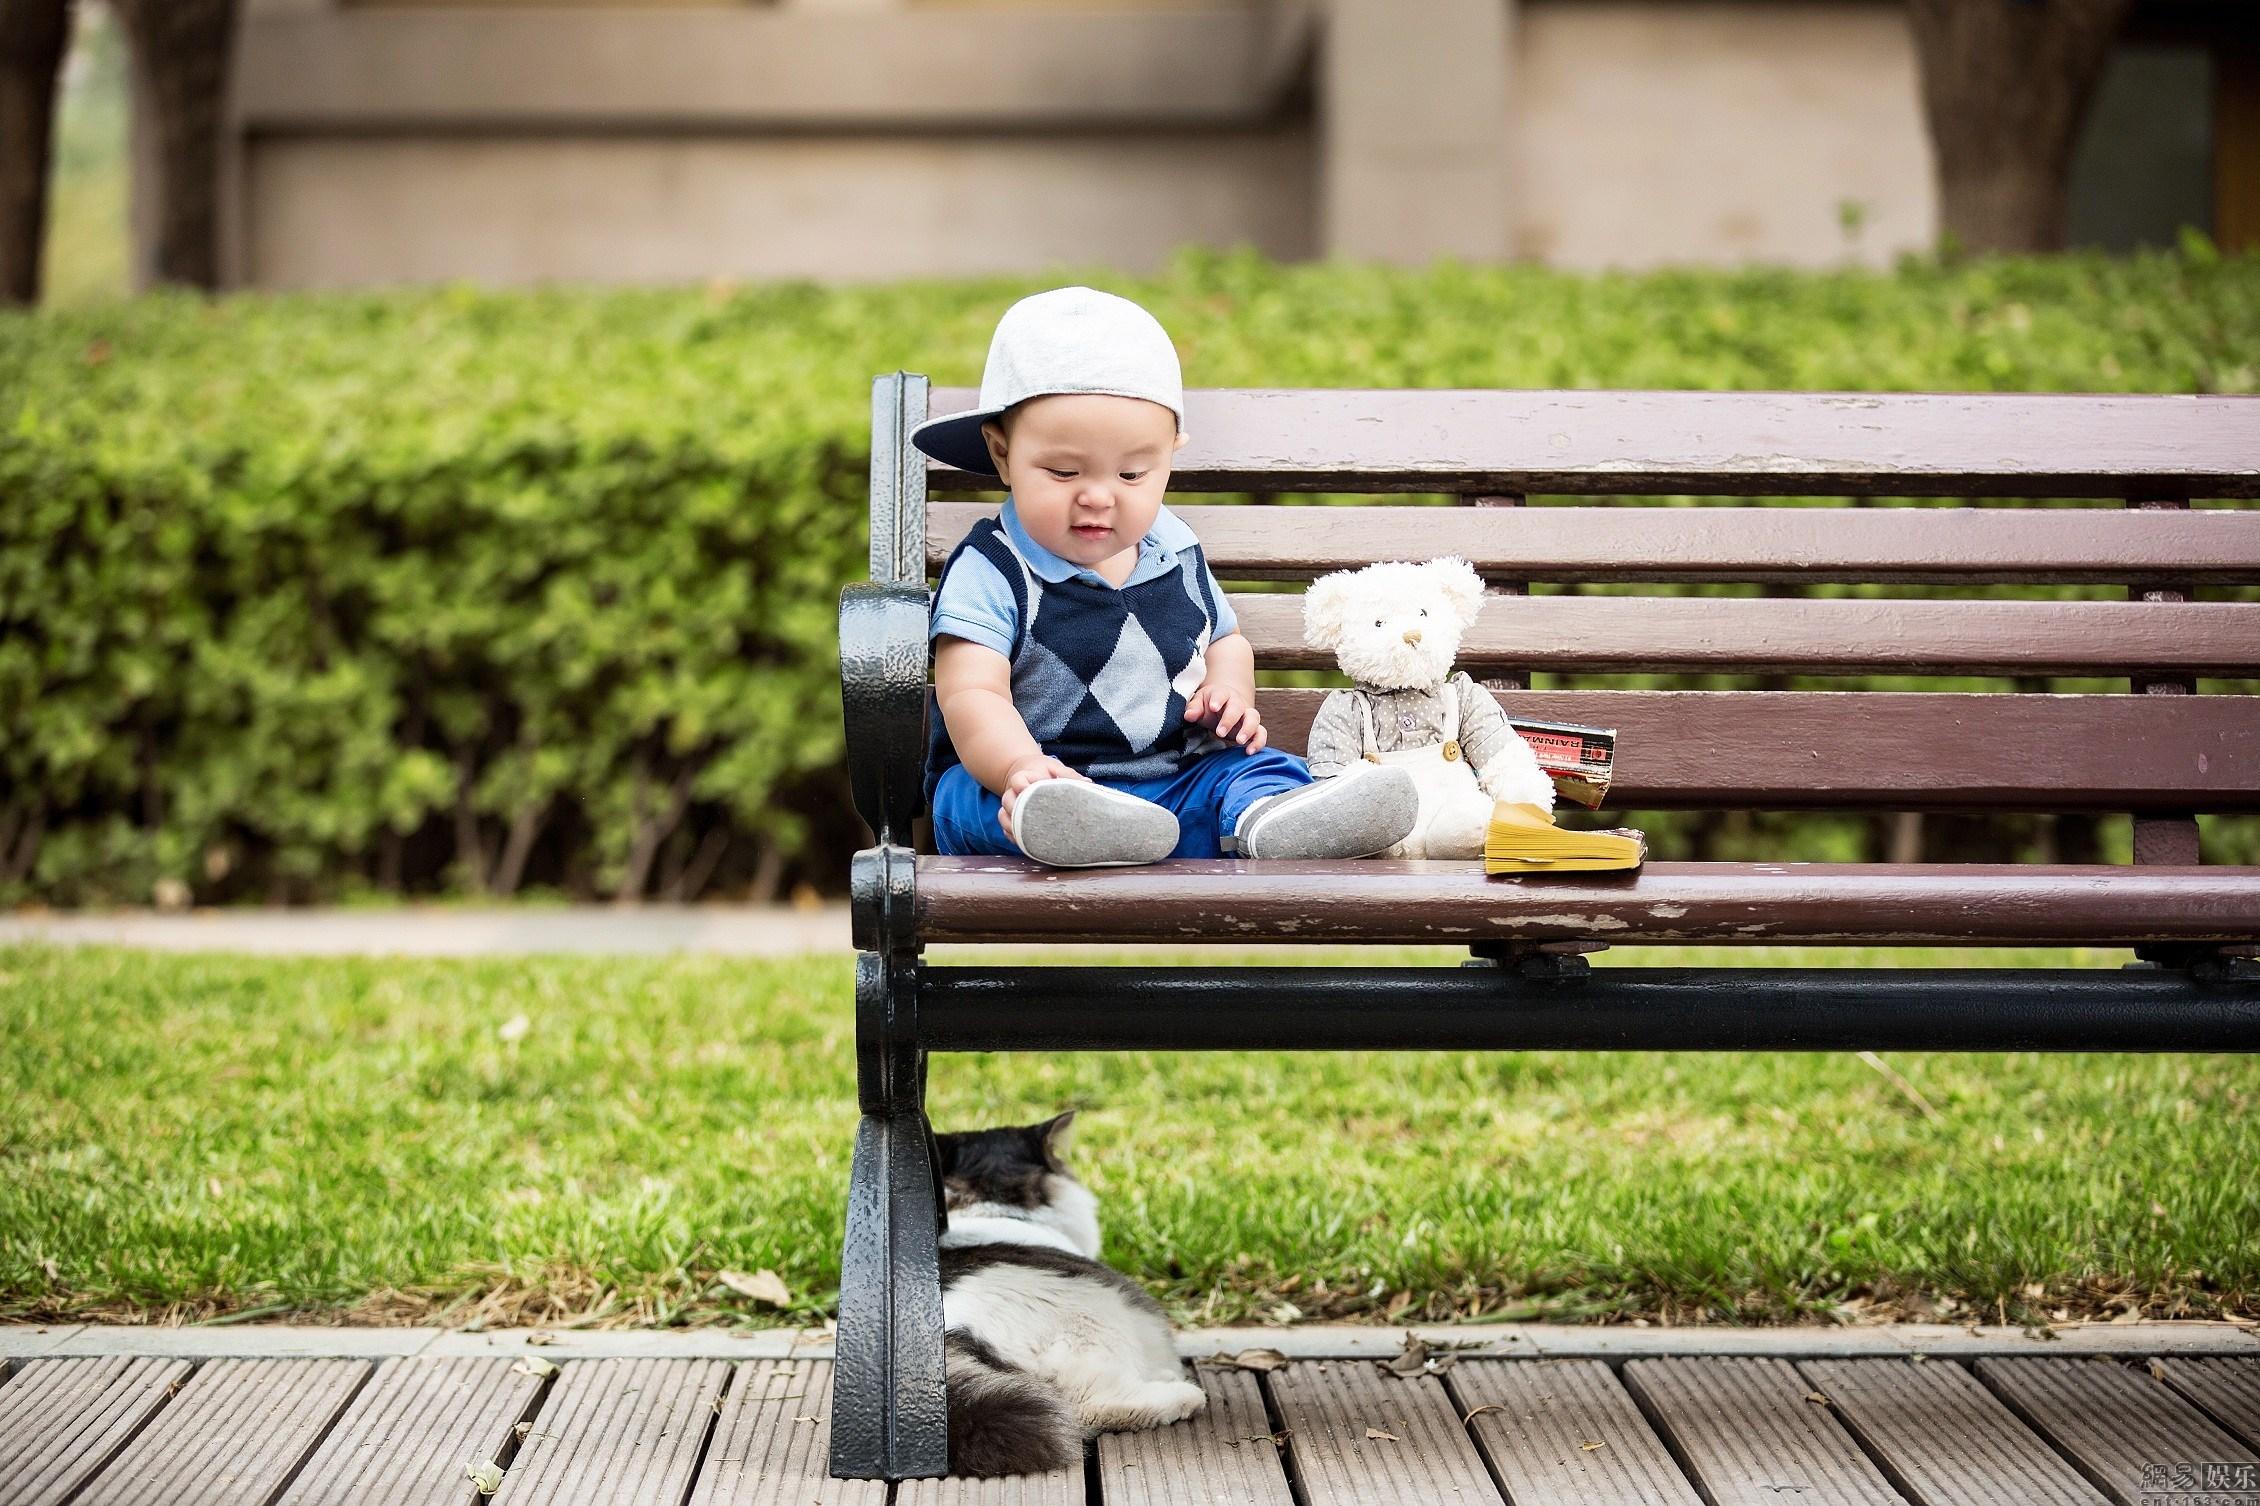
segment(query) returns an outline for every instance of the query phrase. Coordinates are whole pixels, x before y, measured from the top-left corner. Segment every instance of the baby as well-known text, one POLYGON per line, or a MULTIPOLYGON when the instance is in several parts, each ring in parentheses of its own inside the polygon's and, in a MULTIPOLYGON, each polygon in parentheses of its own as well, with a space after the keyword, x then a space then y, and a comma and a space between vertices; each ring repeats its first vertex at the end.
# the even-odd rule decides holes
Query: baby
POLYGON ((1302 758, 1271 748, 1255 704, 1253 653, 1191 530, 1162 504, 1174 454, 1186 441, 1179 360, 1159 322, 1133 302, 1078 285, 1029 296, 1005 312, 992 339, 977 410, 926 421, 910 437, 923 452, 966 472, 998 476, 1009 491, 998 519, 979 522, 945 564, 933 605, 935 707, 925 782, 937 845, 944 854, 1024 854, 1050 866, 1117 866, 1177 857, 1338 858, 1377 854, 1407 835, 1418 813, 1417 787, 1400 767, 1368 763, 1316 784, 1302 758))

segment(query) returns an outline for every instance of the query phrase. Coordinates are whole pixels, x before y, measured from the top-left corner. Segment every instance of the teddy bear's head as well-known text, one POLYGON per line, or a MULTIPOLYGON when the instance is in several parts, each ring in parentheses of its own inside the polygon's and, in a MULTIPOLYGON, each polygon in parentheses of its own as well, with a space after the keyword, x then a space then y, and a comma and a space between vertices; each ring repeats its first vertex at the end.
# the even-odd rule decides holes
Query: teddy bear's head
POLYGON ((1484 588, 1479 574, 1463 559, 1445 558, 1421 563, 1387 562, 1319 577, 1304 597, 1305 640, 1310 646, 1334 653, 1342 670, 1361 684, 1390 689, 1435 687, 1448 677, 1464 632, 1480 611, 1484 588))

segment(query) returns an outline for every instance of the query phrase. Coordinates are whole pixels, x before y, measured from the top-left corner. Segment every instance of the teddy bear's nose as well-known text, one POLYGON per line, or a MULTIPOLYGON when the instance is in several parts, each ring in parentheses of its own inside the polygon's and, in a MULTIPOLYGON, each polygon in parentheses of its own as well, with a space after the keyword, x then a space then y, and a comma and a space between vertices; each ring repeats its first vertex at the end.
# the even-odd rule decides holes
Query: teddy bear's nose
POLYGON ((1421 642, 1422 636, 1418 629, 1407 629, 1403 635, 1403 641, 1408 645, 1416 646, 1421 642))

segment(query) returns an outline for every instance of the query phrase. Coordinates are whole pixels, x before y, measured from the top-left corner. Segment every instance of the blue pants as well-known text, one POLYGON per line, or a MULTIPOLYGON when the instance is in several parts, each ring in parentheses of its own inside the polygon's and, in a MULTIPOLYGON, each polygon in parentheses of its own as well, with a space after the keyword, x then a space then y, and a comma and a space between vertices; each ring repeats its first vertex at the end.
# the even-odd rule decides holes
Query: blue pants
MULTIPOLYGON (((1215 858, 1221 856, 1221 837, 1231 832, 1244 810, 1257 799, 1313 782, 1303 758, 1268 748, 1254 754, 1226 747, 1187 764, 1175 775, 1140 781, 1102 781, 1109 786, 1170 809, 1180 820, 1180 841, 1173 858, 1215 858)), ((939 780, 932 801, 931 819, 938 851, 953 855, 1019 855, 1019 849, 1006 835, 1000 821, 1001 797, 987 790, 960 764, 951 767, 939 780)))

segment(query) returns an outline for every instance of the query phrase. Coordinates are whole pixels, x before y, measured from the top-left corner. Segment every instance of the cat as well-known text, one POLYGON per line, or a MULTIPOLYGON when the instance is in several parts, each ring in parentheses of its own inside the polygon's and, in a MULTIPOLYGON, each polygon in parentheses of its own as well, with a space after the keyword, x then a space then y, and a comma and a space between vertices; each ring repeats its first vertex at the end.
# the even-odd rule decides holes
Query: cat
POLYGON ((1084 1439, 1099 1432, 1157 1427, 1191 1417, 1207 1404, 1201 1387, 1186 1378, 1167 1314, 1142 1288, 1101 1262, 1095 1197, 1066 1169, 1061 1150, 1074 1110, 1040 1124, 937 1135, 947 1221, 940 1252, 951 1472, 968 1476, 1027 1474, 1081 1466, 1084 1439))

